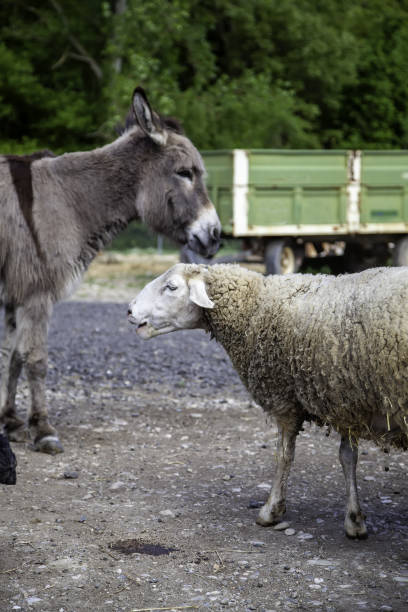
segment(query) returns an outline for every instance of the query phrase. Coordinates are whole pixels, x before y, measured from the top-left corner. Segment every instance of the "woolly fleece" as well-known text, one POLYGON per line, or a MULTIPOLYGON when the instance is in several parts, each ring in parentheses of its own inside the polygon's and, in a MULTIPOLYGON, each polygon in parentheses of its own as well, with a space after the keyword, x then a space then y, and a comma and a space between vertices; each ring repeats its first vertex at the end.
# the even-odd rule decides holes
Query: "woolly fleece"
POLYGON ((391 444, 407 449, 408 434, 408 268, 379 268, 345 276, 310 275, 264 276, 237 266, 225 265, 204 266, 188 265, 186 275, 203 274, 209 298, 215 302, 215 308, 203 310, 206 329, 224 346, 241 378, 256 401, 268 412, 288 427, 298 428, 305 419, 333 427, 342 435, 356 442, 360 437, 372 440, 382 446, 391 444))

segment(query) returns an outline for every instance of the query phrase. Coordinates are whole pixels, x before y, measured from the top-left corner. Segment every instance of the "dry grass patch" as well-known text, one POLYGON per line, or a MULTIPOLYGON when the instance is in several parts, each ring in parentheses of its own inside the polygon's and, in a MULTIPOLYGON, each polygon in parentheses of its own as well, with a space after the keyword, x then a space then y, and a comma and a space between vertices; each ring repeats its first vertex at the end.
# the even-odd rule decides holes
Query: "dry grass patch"
POLYGON ((160 255, 153 253, 131 254, 126 255, 113 252, 105 252, 95 258, 87 271, 81 284, 71 299, 77 300, 126 302, 133 298, 144 285, 165 271, 179 261, 179 253, 160 255))
POLYGON ((85 276, 86 283, 102 279, 125 279, 132 280, 137 282, 139 277, 155 277, 161 274, 170 267, 179 261, 179 254, 171 254, 161 255, 149 253, 124 255, 112 252, 107 252, 98 256, 92 263, 85 276))

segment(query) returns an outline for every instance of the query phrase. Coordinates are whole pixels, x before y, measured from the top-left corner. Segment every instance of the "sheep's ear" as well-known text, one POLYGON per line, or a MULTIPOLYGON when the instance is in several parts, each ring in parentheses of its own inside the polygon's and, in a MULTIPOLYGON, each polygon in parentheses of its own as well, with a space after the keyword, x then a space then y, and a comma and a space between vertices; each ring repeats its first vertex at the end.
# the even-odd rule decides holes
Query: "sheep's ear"
POLYGON ((136 87, 133 94, 132 104, 133 110, 137 123, 144 133, 157 143, 161 145, 166 143, 167 137, 167 132, 161 127, 159 117, 152 111, 145 92, 142 87, 136 87))
POLYGON ((205 284, 202 278, 194 278, 189 281, 188 285, 190 292, 190 300, 194 303, 201 307, 210 309, 214 308, 214 304, 209 298, 207 294, 205 284))

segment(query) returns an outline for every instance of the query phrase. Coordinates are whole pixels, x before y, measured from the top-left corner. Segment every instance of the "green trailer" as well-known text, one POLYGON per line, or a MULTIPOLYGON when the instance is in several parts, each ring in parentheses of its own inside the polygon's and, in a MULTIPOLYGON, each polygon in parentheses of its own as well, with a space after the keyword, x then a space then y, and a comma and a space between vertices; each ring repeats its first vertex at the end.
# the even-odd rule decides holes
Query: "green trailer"
POLYGON ((282 273, 295 271, 300 268, 306 257, 314 257, 316 262, 337 261, 339 270, 353 271, 384 264, 392 257, 395 265, 408 265, 408 151, 284 150, 237 150, 204 151, 203 156, 208 176, 208 190, 220 218, 224 236, 242 239, 243 249, 237 259, 264 260, 267 273, 282 273))

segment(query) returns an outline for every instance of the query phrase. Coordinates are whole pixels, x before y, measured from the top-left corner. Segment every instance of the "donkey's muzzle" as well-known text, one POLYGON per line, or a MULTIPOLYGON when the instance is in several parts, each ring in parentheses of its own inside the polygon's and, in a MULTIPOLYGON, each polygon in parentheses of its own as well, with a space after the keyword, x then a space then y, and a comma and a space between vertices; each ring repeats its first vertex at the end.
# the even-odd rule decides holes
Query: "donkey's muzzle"
POLYGON ((208 231, 195 232, 188 241, 188 247, 193 251, 204 257, 211 257, 218 251, 220 244, 220 229, 218 226, 214 226, 208 231))
POLYGON ((187 229, 187 247, 194 252, 203 257, 211 257, 216 253, 220 245, 221 224, 215 209, 211 202, 208 202, 202 209, 199 215, 187 229))

